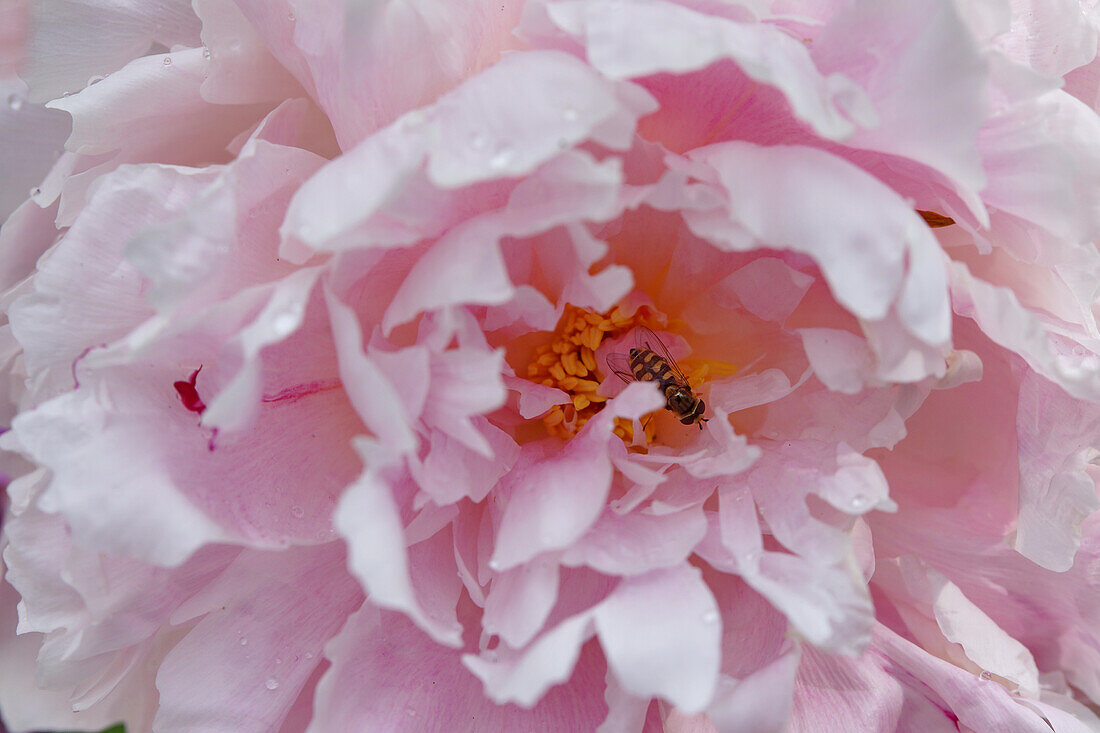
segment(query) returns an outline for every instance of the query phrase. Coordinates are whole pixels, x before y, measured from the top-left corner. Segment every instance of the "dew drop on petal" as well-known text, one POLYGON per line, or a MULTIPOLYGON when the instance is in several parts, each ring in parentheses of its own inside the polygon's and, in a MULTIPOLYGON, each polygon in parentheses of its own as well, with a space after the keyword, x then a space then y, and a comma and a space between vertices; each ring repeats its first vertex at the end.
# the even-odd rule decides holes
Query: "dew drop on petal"
POLYGON ((992 674, 987 670, 982 670, 979 676, 980 679, 988 681, 988 680, 992 680, 992 674))
POLYGON ((504 168, 513 161, 514 153, 512 149, 506 146, 499 149, 492 157, 489 162, 490 167, 497 169, 504 168))
POLYGON ((314 655, 310 652, 306 652, 303 657, 307 660, 309 660, 313 659, 314 655))
POLYGON ((299 316, 296 312, 286 311, 275 316, 272 322, 272 330, 278 335, 287 335, 294 331, 298 324, 299 316))
POLYGON ((7 101, 9 108, 15 111, 21 110, 25 103, 25 99, 20 93, 13 93, 8 96, 7 101))
POLYGON ((212 58, 212 54, 209 48, 204 47, 202 53, 203 59, 208 61, 212 58))
POLYGON ((98 83, 107 77, 103 75, 94 75, 87 80, 87 86, 91 86, 98 83))
POLYGON ((170 56, 165 56, 162 63, 166 67, 171 65, 172 64, 172 60, 170 56))
POLYGON ((484 134, 476 133, 470 137, 470 146, 475 150, 485 150, 488 146, 488 139, 484 134))
POLYGON ((870 502, 870 499, 866 496, 862 494, 855 494, 850 501, 850 505, 853 510, 859 511, 865 509, 870 502))
POLYGON ((292 516, 298 519, 304 518, 304 510, 301 506, 293 505, 290 510, 292 516))
POLYGON ((245 646, 249 643, 248 642, 247 638, 242 637, 239 641, 239 642, 241 646, 245 646))
POLYGON ((41 193, 41 188, 37 187, 34 187, 29 190, 29 195, 32 199, 38 197, 41 193))
POLYGON ((287 17, 289 22, 293 22, 292 23, 296 21, 296 17, 293 11, 292 11, 288 13, 287 17))
POLYGON ((719 620, 719 616, 718 612, 713 610, 709 610, 702 615, 702 620, 704 623, 711 624, 715 623, 719 620))
POLYGON ((273 678, 268 678, 265 683, 265 687, 269 690, 276 690, 279 685, 278 681, 273 678))
POLYGON ((563 118, 567 121, 576 121, 579 117, 579 113, 576 108, 569 106, 564 109, 563 114, 563 118))
POLYGON ((496 571, 501 571, 501 564, 496 560, 489 560, 488 565, 489 569, 496 571))
POLYGON ((409 706, 405 710, 406 715, 410 717, 416 717, 417 713, 413 707, 409 706))

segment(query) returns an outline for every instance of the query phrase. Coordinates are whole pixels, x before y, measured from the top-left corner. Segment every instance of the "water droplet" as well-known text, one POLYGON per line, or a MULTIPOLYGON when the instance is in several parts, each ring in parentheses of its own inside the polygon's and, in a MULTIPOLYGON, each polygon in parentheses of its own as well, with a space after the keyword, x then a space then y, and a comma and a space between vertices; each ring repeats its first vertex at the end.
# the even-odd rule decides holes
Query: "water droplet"
POLYGON ((310 652, 306 652, 303 657, 307 660, 309 660, 313 659, 314 655, 310 652))
POLYGON ((287 17, 289 22, 294 22, 296 21, 296 17, 293 11, 292 11, 288 13, 287 17))
POLYGON ((282 660, 281 658, 277 658, 274 660, 276 665, 280 665, 282 664, 282 660))
POLYGON ((36 198, 41 195, 41 187, 34 187, 29 190, 29 196, 32 198, 36 198))
POLYGON ((501 563, 494 559, 488 562, 488 566, 490 570, 497 571, 501 571, 501 563))
POLYGON ((204 47, 202 53, 203 59, 209 61, 212 57, 212 53, 209 48, 204 47))
POLYGON ((87 80, 87 86, 91 86, 98 83, 107 77, 104 75, 94 75, 87 80))
POLYGON ((579 117, 579 113, 574 107, 570 106, 564 109, 563 114, 563 118, 567 121, 576 121, 579 117))
POLYGON ((988 681, 988 680, 992 680, 993 675, 987 670, 982 670, 979 676, 980 679, 988 681))
POLYGON ((292 516, 298 519, 304 518, 304 510, 301 506, 293 505, 290 510, 292 516))
POLYGON ((165 56, 162 63, 166 67, 171 65, 172 64, 172 60, 170 56, 165 56))
POLYGON ((409 706, 405 710, 406 715, 410 717, 414 717, 417 715, 417 711, 413 707, 409 706))
POLYGON ((245 646, 249 643, 248 642, 247 638, 242 637, 239 641, 239 642, 241 646, 245 646))
POLYGON ((265 687, 269 690, 276 690, 279 685, 278 681, 273 678, 268 678, 265 683, 265 687))
POLYGON ((1088 350, 1084 346, 1077 344, 1072 349, 1073 354, 1080 356, 1084 356, 1088 354, 1088 350))
POLYGON ((11 93, 7 99, 8 106, 15 111, 21 110, 25 103, 25 99, 20 93, 11 93))
POLYGON ((493 168, 498 169, 506 167, 514 159, 514 153, 512 149, 506 146, 499 149, 492 157, 489 162, 490 166, 493 168))
POLYGON ((279 335, 286 335, 294 331, 298 324, 299 319, 297 313, 289 311, 285 311, 275 316, 272 322, 272 330, 279 335))
POLYGON ((716 623, 719 619, 719 615, 717 611, 711 610, 707 610, 702 616, 702 620, 704 623, 711 624, 716 623))
POLYGON ((870 499, 866 496, 862 494, 855 494, 850 501, 850 505, 853 510, 860 511, 866 508, 870 504, 870 499))

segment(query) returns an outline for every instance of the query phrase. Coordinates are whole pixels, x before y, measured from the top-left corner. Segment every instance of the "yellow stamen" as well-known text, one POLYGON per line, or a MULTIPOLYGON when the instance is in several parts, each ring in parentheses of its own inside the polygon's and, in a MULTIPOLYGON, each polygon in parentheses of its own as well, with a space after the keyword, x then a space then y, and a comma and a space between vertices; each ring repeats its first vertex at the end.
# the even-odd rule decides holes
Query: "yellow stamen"
MULTIPOLYGON (((568 438, 575 434, 601 409, 608 398, 596 393, 603 378, 595 353, 605 339, 617 338, 638 325, 662 327, 647 308, 628 316, 617 306, 606 315, 567 304, 555 330, 548 340, 534 349, 534 361, 527 365, 526 374, 532 381, 562 390, 569 396, 570 403, 553 406, 540 420, 551 435, 568 438)), ((614 433, 630 445, 634 443, 634 428, 629 420, 616 419, 614 433)), ((655 429, 654 420, 645 419, 645 444, 653 440, 655 429)))
POLYGON ((564 414, 560 406, 555 404, 543 419, 544 424, 548 427, 552 427, 561 423, 564 421, 564 414))
POLYGON ((595 358, 594 348, 585 345, 581 350, 581 358, 582 362, 589 371, 592 372, 596 371, 597 366, 595 358))

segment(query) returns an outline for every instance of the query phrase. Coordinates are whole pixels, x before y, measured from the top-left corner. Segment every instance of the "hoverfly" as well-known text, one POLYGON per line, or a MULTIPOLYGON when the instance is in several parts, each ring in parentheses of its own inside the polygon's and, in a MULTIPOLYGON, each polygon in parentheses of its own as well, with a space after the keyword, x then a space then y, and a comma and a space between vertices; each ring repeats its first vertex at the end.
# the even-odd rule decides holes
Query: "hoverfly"
POLYGON ((635 328, 635 345, 627 354, 613 353, 607 355, 606 362, 611 371, 625 381, 655 381, 666 398, 665 408, 677 416, 684 425, 698 423, 701 430, 707 419, 703 417, 706 407, 703 400, 695 396, 687 378, 658 336, 649 328, 641 326, 635 328))

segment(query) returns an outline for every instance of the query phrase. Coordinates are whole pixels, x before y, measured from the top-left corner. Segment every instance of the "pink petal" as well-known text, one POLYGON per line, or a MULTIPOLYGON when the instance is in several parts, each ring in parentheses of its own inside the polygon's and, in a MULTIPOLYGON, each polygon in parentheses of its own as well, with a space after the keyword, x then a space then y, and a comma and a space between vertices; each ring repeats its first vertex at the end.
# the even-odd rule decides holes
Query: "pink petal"
POLYGON ((339 545, 331 544, 315 548, 300 548, 283 552, 244 552, 224 574, 191 599, 172 617, 175 624, 202 616, 165 658, 156 677, 160 701, 154 725, 168 729, 223 729, 271 731, 280 724, 319 662, 323 644, 340 629, 348 615, 363 602, 359 586, 343 571, 344 555, 339 545))
POLYGON ((528 708, 535 705, 551 686, 565 681, 572 675, 580 657, 582 646, 594 634, 590 611, 569 618, 543 634, 520 652, 505 651, 482 656, 466 655, 462 656, 462 664, 484 683, 486 695, 499 705, 512 702, 528 708))
POLYGON ((537 695, 523 708, 508 704, 495 705, 486 701, 476 677, 464 668, 459 653, 433 643, 409 622, 396 614, 380 613, 369 605, 352 615, 344 629, 326 648, 326 654, 334 663, 318 685, 316 713, 309 731, 348 730, 403 730, 420 725, 434 725, 443 721, 450 727, 495 730, 593 730, 605 714, 601 685, 604 669, 597 653, 585 652, 571 680, 569 669, 560 680, 566 683, 549 691, 536 705, 537 695))
POLYGON ((1100 411, 1093 405, 1070 399, 1062 389, 1029 371, 1021 383, 1016 426, 1020 473, 1018 524, 1014 546, 1017 551, 1043 567, 1060 572, 1070 569, 1081 538, 1081 527, 1086 518, 1100 508, 1095 482, 1088 470, 1099 450, 1083 436, 1100 435, 1100 411))
POLYGON ((817 646, 846 653, 859 653, 866 646, 873 617, 869 594, 860 577, 844 563, 834 564, 780 552, 762 551, 762 540, 754 505, 746 490, 723 490, 720 494, 720 516, 717 530, 724 550, 715 547, 713 533, 698 551, 712 564, 727 572, 736 572, 752 587, 788 617, 792 625, 808 640, 817 646))
POLYGON ((148 298, 161 313, 174 307, 189 307, 196 310, 209 301, 222 299, 256 284, 273 281, 291 274, 295 269, 275 258, 277 231, 292 191, 321 165, 324 159, 301 149, 271 144, 263 140, 251 140, 218 179, 202 190, 182 216, 146 229, 133 239, 126 248, 127 259, 148 277, 153 285, 148 298))
POLYGON ((512 441, 502 440, 503 436, 495 433, 492 443, 481 431, 475 430, 473 420, 500 407, 505 402, 506 394, 502 378, 503 353, 480 347, 463 346, 431 354, 431 380, 424 406, 422 417, 424 424, 438 429, 468 448, 486 458, 496 457, 506 460, 515 451, 512 441), (493 442, 501 452, 496 454, 493 442))
POLYGON ((984 185, 985 177, 975 144, 977 134, 987 115, 985 99, 989 73, 979 47, 949 0, 939 0, 919 9, 901 0, 885 2, 858 2, 834 16, 815 38, 811 54, 816 64, 825 72, 844 74, 865 91, 880 120, 878 125, 855 131, 846 145, 909 158, 942 173, 972 202, 984 185), (950 131, 943 130, 942 119, 953 120, 950 131))
MULTIPOLYGON (((353 310, 343 303, 326 289, 325 296, 332 324, 333 336, 339 361, 341 380, 348 392, 348 396, 364 423, 382 443, 399 452, 410 451, 418 444, 411 425, 417 416, 407 414, 407 406, 395 386, 377 364, 363 350, 361 326, 353 310)), ((415 361, 425 362, 428 356, 423 350, 407 355, 415 361)), ((416 364, 406 361, 406 378, 417 371, 416 364)))
MULTIPOLYGON (((362 438, 355 445, 368 467, 358 479, 349 486, 341 498, 335 516, 336 528, 348 543, 348 567, 364 586, 375 605, 402 611, 441 644, 456 647, 461 646, 461 627, 453 617, 453 605, 449 617, 431 617, 424 607, 427 600, 420 594, 434 592, 434 587, 416 588, 410 572, 412 567, 405 540, 403 523, 391 491, 391 476, 397 478, 401 472, 392 467, 386 467, 382 460, 388 457, 385 449, 362 438)), ((451 579, 458 584, 458 576, 456 571, 451 579)))
POLYGON ((740 727, 757 731, 778 733, 786 730, 794 697, 796 676, 801 659, 801 648, 793 645, 790 650, 733 684, 727 679, 719 687, 715 698, 706 713, 719 730, 735 730, 740 727))
POLYGON ((36 101, 44 101, 82 90, 92 77, 110 75, 130 61, 146 54, 155 41, 167 48, 182 45, 197 46, 199 23, 186 0, 172 0, 152 6, 141 6, 78 0, 73 2, 36 6, 31 23, 32 34, 28 44, 26 68, 21 70, 31 87, 36 101))
POLYGON ((637 78, 663 72, 677 73, 703 68, 721 59, 732 58, 753 80, 776 87, 783 93, 797 117, 808 122, 822 137, 843 138, 851 134, 856 124, 871 125, 876 119, 861 89, 841 75, 823 76, 815 67, 804 45, 770 25, 741 23, 694 11, 670 2, 653 1, 631 5, 629 10, 613 2, 581 2, 561 2, 548 5, 549 15, 560 28, 581 38, 592 66, 614 79, 637 78))
POLYGON ((910 675, 942 700, 960 722, 974 730, 1005 730, 1042 732, 1050 730, 1044 721, 1021 705, 1000 684, 982 679, 928 654, 915 645, 880 625, 876 625, 874 633, 874 647, 888 663, 901 668, 904 680, 910 675))
POLYGON ((717 288, 726 290, 738 300, 745 310, 762 319, 782 323, 795 309, 806 293, 813 279, 809 276, 790 267, 780 259, 769 257, 759 257, 740 268, 720 283, 717 288))
POLYGON ((610 576, 625 576, 642 574, 654 569, 671 567, 685 561, 706 532, 706 521, 699 506, 670 514, 658 516, 637 511, 624 514, 606 511, 589 531, 563 553, 562 562, 569 566, 585 565, 610 576))
POLYGON ((269 52, 261 37, 235 3, 228 3, 217 0, 194 0, 193 7, 202 24, 201 36, 203 45, 210 53, 207 59, 207 75, 200 88, 203 98, 211 102, 221 104, 235 104, 282 100, 302 94, 302 87, 269 52))
POLYGON ((35 272, 38 260, 56 240, 58 232, 53 222, 56 211, 55 206, 44 209, 31 200, 26 200, 7 216, 0 231, 0 291, 7 291, 35 272))
POLYGON ((508 434, 481 418, 475 421, 475 429, 487 440, 491 453, 490 458, 471 450, 464 444, 438 430, 431 430, 428 452, 421 463, 410 459, 410 472, 420 488, 439 505, 450 504, 467 497, 476 502, 481 502, 515 463, 520 453, 520 448, 508 434))
POLYGON ((146 413, 145 420, 133 419, 105 433, 91 426, 103 426, 107 410, 117 411, 121 403, 103 404, 89 388, 68 393, 16 418, 13 428, 29 455, 52 468, 54 477, 43 499, 51 509, 68 516, 77 543, 107 552, 142 557, 159 564, 177 565, 203 544, 227 540, 227 533, 179 492, 166 471, 159 452, 172 439, 164 434, 165 423, 137 406, 155 395, 155 383, 131 381, 129 397, 135 399, 134 414, 146 413), (117 459, 120 448, 126 451, 127 461, 117 459))
POLYGON ((27 86, 17 79, 1 79, 0 84, 0 99, 7 101, 0 109, 0 155, 5 161, 5 175, 0 187, 0 222, 5 219, 38 188, 57 154, 62 150, 70 129, 70 122, 64 114, 27 101, 27 86))
POLYGON ((721 631, 720 617, 713 597, 696 568, 683 564, 676 567, 625 579, 608 598, 595 609, 593 617, 596 629, 610 667, 625 690, 639 697, 660 696, 687 712, 696 712, 708 706, 714 693, 720 659, 719 642, 721 631))
POLYGON ((608 714, 595 733, 636 733, 643 730, 650 704, 650 700, 633 696, 621 687, 611 670, 608 670, 604 698, 608 707, 608 714))
POLYGON ((126 334, 153 312, 142 296, 143 283, 139 271, 122 259, 126 242, 142 228, 178 214, 215 174, 211 171, 185 173, 160 165, 120 171, 102 179, 79 222, 68 231, 62 243, 41 266, 32 291, 14 303, 8 311, 13 332, 24 348, 28 371, 42 380, 45 395, 73 388, 73 363, 86 349, 116 340, 126 334))
POLYGON ((155 162, 163 164, 194 165, 227 160, 226 145, 237 135, 263 116, 267 105, 212 105, 201 98, 200 91, 205 65, 201 48, 192 48, 175 53, 140 57, 99 82, 76 94, 49 102, 49 107, 68 111, 73 116, 73 129, 65 148, 89 157, 118 150, 116 155, 106 159, 86 158, 83 163, 84 172, 66 180, 58 222, 67 225, 72 223, 84 202, 89 185, 97 177, 125 162, 155 162))
MULTIPOLYGON (((382 323, 385 334, 422 311, 466 303, 502 305, 516 295, 497 241, 506 236, 528 237, 559 225, 586 219, 601 220, 613 217, 620 207, 616 195, 622 175, 618 165, 599 163, 581 153, 569 152, 548 163, 536 174, 515 188, 505 208, 469 220, 447 232, 416 264, 390 304, 382 323)), ((569 302, 587 304, 568 293, 569 302)))
POLYGON ((1022 306, 1015 294, 1010 289, 994 285, 974 277, 964 263, 952 263, 951 282, 953 306, 956 312, 975 321, 990 339, 1001 346, 1020 355, 1034 371, 1057 384, 1070 394, 1080 399, 1100 400, 1100 358, 1063 353, 1062 349, 1054 343, 1050 333, 1036 315, 1022 306))
MULTIPOLYGON (((112 725, 125 715, 121 707, 101 706, 78 713, 73 711, 69 692, 43 689, 36 684, 35 676, 28 671, 33 670, 41 642, 40 635, 6 633, 0 643, 0 707, 3 711, 3 722, 9 732, 28 731, 44 728, 75 730, 82 726, 92 729, 102 729, 112 725)), ((5 582, 0 587, 0 621, 6 629, 14 629, 17 618, 16 606, 20 596, 5 582)))
POLYGON ((499 571, 524 563, 542 552, 568 547, 594 523, 605 505, 612 477, 612 466, 607 453, 608 440, 617 440, 611 433, 613 417, 637 417, 662 405, 661 399, 651 386, 639 383, 630 386, 585 426, 584 430, 555 455, 524 465, 523 455, 507 480, 513 487, 498 530, 492 559, 499 571))
MULTIPOLYGON (((875 320, 884 318, 895 302, 905 328, 926 344, 946 343, 950 332, 949 305, 939 247, 931 233, 903 199, 874 178, 841 159, 817 150, 793 146, 758 147, 747 143, 724 143, 694 151, 691 157, 714 167, 729 198, 730 212, 685 212, 685 219, 700 236, 708 221, 729 216, 734 225, 766 244, 807 253, 817 261, 837 300, 859 318, 875 320), (815 201, 814 207, 796 212, 774 205, 775 201, 792 199, 815 201)), ((741 249, 735 242, 715 243, 726 248, 741 249)))
POLYGON ((542 627, 549 615, 558 596, 559 570, 558 563, 550 559, 537 559, 521 566, 496 575, 486 600, 482 627, 486 633, 499 635, 504 643, 516 650, 527 645, 542 627))

